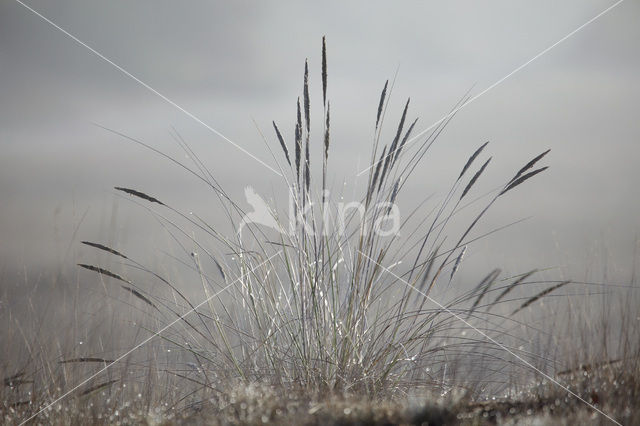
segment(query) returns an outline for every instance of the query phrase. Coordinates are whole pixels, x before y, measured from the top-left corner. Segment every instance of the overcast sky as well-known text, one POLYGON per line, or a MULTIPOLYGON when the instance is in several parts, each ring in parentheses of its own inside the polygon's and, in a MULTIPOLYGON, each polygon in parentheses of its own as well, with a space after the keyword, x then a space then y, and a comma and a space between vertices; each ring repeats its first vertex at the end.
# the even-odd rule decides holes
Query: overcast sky
MULTIPOLYGON (((32 8, 274 168, 276 164, 253 121, 279 155, 270 122, 276 119, 288 140, 292 140, 296 97, 301 94, 304 59, 309 58, 313 111, 320 112, 320 39, 326 34, 329 60, 329 96, 332 107, 331 181, 336 188, 344 181, 351 183, 368 158, 378 98, 384 82, 398 72, 387 119, 390 138, 406 98, 411 97, 410 118, 420 117, 418 131, 426 128, 446 114, 469 88, 478 94, 612 5, 613 1, 572 1, 306 2, 27 1, 32 8)), ((282 187, 281 178, 15 1, 0 1, 0 266, 73 264, 79 239, 109 240, 120 247, 149 237, 135 234, 136 206, 114 195, 113 186, 137 187, 191 211, 207 212, 216 197, 183 171, 153 153, 95 125, 107 127, 139 139, 176 157, 182 155, 170 133, 175 127, 233 196, 245 206, 242 189, 249 184, 267 195, 282 187)), ((462 109, 407 185, 399 204, 408 209, 427 194, 443 195, 468 155, 487 139, 493 160, 482 187, 486 191, 510 177, 525 161, 548 148, 553 149, 546 162, 551 169, 496 206, 482 226, 486 230, 526 217, 531 219, 477 244, 475 258, 517 271, 534 266, 567 266, 586 271, 593 261, 605 262, 604 250, 620 268, 629 268, 635 235, 640 231, 640 201, 638 196, 640 145, 639 103, 640 99, 640 4, 626 0, 462 109)), ((320 142, 316 139, 314 155, 319 158, 320 142)))

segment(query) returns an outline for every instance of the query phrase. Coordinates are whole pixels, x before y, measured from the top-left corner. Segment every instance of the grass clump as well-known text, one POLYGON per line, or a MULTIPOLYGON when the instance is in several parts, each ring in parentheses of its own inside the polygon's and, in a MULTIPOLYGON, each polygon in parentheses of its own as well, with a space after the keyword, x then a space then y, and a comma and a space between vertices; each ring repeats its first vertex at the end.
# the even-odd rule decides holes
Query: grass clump
MULTIPOLYGON (((493 272, 474 289, 438 307, 428 302, 434 288, 449 283, 459 266, 471 233, 494 202, 547 167, 531 170, 549 151, 542 153, 524 166, 487 202, 453 244, 447 245, 446 229, 489 165, 490 157, 467 178, 489 143, 484 143, 468 157, 443 202, 429 215, 418 209, 397 225, 396 232, 385 232, 382 226, 392 220, 396 201, 408 179, 454 114, 423 137, 411 138, 417 119, 406 128, 409 105, 408 99, 390 143, 384 145, 384 116, 389 104, 389 81, 385 83, 377 108, 372 152, 366 185, 360 200, 348 209, 328 196, 327 175, 331 137, 330 103, 328 99, 326 46, 323 38, 322 61, 322 176, 320 188, 312 186, 311 148, 311 109, 309 67, 305 60, 302 101, 297 100, 292 162, 285 137, 276 123, 272 123, 285 163, 280 169, 292 203, 293 221, 269 208, 270 217, 262 219, 281 232, 271 233, 258 224, 239 220, 247 214, 218 183, 185 143, 182 147, 190 153, 194 165, 179 164, 214 189, 226 211, 232 230, 242 223, 244 231, 229 236, 142 191, 119 187, 115 188, 140 200, 159 205, 216 241, 218 248, 205 247, 182 227, 166 217, 165 224, 204 254, 190 253, 190 268, 198 274, 206 303, 195 304, 166 279, 137 263, 124 263, 147 272, 173 292, 174 305, 135 286, 132 281, 100 267, 83 264, 82 267, 129 284, 122 287, 154 310, 161 311, 168 326, 162 337, 176 344, 203 366, 203 371, 217 371, 228 378, 298 387, 308 390, 391 394, 421 387, 448 386, 441 355, 448 353, 453 357, 469 352, 472 345, 486 345, 482 336, 462 340, 446 334, 461 327, 459 314, 473 321, 491 317, 498 322, 509 322, 509 317, 488 313, 521 280, 517 279, 491 302, 480 304, 494 290, 500 272, 493 272), (410 265, 406 270, 390 273, 388 267, 401 261, 410 265), (407 230, 408 217, 418 217, 422 226, 407 230), (188 344, 169 337, 179 333, 189 336, 188 344), (206 271, 203 266, 204 260, 215 263, 217 271, 206 271), (329 224, 339 224, 339 228, 328 231, 329 224), (443 278, 444 272, 451 269, 448 279, 443 278), (412 238, 399 238, 400 231, 412 238)), ((129 257, 103 244, 86 242, 93 247, 130 261, 129 257)), ((522 304, 523 309, 558 287, 548 289, 522 304)))

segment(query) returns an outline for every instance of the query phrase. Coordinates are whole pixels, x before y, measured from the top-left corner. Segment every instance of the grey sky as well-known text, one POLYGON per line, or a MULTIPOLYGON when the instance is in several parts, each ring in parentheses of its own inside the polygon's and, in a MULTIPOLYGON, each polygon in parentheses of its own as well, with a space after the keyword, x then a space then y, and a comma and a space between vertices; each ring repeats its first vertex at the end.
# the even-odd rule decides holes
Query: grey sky
MULTIPOLYGON (((419 130, 439 119, 474 84, 476 94, 613 3, 609 1, 469 2, 267 2, 69 1, 29 1, 29 5, 271 165, 275 165, 251 119, 256 121, 274 149, 278 148, 269 123, 275 119, 291 142, 296 98, 301 93, 304 58, 310 59, 313 108, 319 110, 320 37, 327 36, 329 63, 329 97, 332 103, 333 139, 330 173, 337 188, 367 163, 378 97, 384 81, 399 72, 387 125, 391 136, 405 99, 411 95, 410 117, 420 116, 419 130)), ((74 259, 63 258, 82 215, 88 211, 75 239, 110 237, 123 245, 139 239, 132 224, 141 219, 134 205, 118 200, 118 230, 110 229, 114 185, 138 187, 194 211, 212 211, 213 195, 166 161, 91 124, 97 123, 140 139, 173 155, 182 155, 168 133, 173 125, 240 202, 244 186, 250 185, 267 194, 280 187, 280 179, 13 1, 0 2, 0 258, 4 264, 47 264, 74 259)), ((482 186, 486 191, 509 176, 532 156, 550 147, 549 172, 498 204, 482 227, 486 230, 531 215, 532 219, 480 243, 475 250, 479 266, 505 262, 510 269, 568 264, 587 270, 588 250, 602 243, 621 267, 629 266, 634 237, 640 229, 640 202, 637 195, 640 122, 637 118, 640 98, 640 4, 627 1, 461 111, 413 178, 400 202, 412 207, 416 198, 445 191, 469 153, 487 139, 494 160, 482 186)))

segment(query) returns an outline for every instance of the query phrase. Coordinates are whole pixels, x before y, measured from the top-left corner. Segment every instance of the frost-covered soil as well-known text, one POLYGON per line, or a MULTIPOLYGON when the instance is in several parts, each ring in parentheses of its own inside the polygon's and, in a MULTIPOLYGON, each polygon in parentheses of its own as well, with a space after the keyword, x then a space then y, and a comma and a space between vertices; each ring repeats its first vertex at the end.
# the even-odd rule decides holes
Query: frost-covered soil
MULTIPOLYGON (((471 401, 462 394, 437 397, 386 399, 373 400, 364 396, 340 396, 310 397, 298 390, 277 388, 265 385, 233 386, 229 391, 210 396, 199 403, 173 410, 169 404, 152 407, 142 397, 115 405, 102 398, 102 393, 69 399, 55 405, 38 416, 32 424, 74 424, 223 425, 299 424, 304 425, 367 425, 371 424, 486 425, 494 424, 515 425, 603 425, 616 423, 552 383, 539 385, 525 396, 508 400, 471 401)), ((563 378, 563 383, 570 383, 571 390, 621 424, 628 425, 640 424, 640 383, 637 369, 632 371, 621 366, 617 368, 608 368, 598 372, 580 371, 563 378)), ((2 412, 2 424, 19 424, 36 411, 33 404, 13 406, 5 403, 2 412)))

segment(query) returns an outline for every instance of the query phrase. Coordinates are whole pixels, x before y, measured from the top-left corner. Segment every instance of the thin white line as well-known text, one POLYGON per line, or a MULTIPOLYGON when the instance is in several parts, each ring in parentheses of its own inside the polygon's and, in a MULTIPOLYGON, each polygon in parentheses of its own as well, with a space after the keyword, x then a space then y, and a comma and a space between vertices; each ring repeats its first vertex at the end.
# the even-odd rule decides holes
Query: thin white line
MULTIPOLYGON (((468 105, 491 90, 533 62, 593 22, 623 2, 625 0, 619 0, 571 32, 524 63, 476 95, 471 98, 460 106, 411 138, 404 144, 408 147, 420 137, 433 128, 445 120, 449 118, 468 105)), ((358 173, 357 176, 361 175, 377 165, 387 157, 391 155, 391 152, 384 157, 380 159, 358 173)))
POLYGON ((279 176, 283 175, 252 154, 206 123, 170 99, 129 72, 70 33, 20 0, 14 0, 18 3, 78 43, 126 75, 162 99, 218 136, 258 162, 271 171, 279 176))
POLYGON ((117 358, 112 362, 87 378, 80 383, 34 414, 30 417, 18 425, 21 426, 33 419, 46 410, 60 401, 91 380, 104 372, 109 368, 126 357, 175 324, 180 321, 203 305, 222 293, 238 281, 243 278, 243 276, 253 271, 266 263, 281 253, 282 250, 279 251, 264 261, 252 268, 245 274, 242 275, 220 290, 164 327, 122 355, 117 358))
POLYGON ((532 364, 505 346, 474 326, 464 319, 438 302, 434 299, 388 269, 364 253, 358 250, 360 254, 361 254, 412 289, 419 293, 442 309, 456 318, 472 329, 480 334, 491 342, 507 352, 526 365, 537 372, 556 385, 560 387, 602 415, 616 424, 622 426, 620 423, 575 393, 552 377, 538 369, 532 364))

